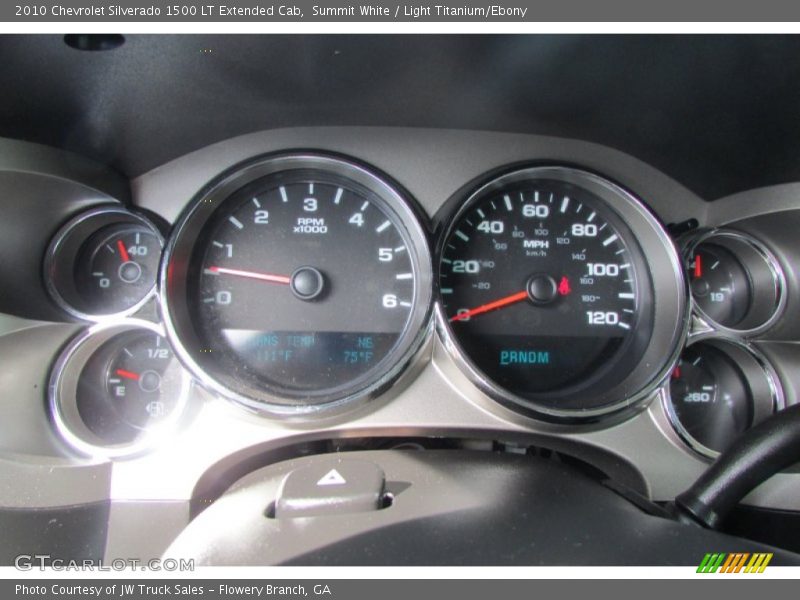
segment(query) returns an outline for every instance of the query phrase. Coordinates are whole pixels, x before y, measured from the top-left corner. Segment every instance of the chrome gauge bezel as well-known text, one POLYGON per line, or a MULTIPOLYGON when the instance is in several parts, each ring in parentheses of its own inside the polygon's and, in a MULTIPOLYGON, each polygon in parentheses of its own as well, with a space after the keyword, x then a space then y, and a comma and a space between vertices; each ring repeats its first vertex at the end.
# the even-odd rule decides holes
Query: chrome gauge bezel
POLYGON ((148 292, 135 304, 124 310, 112 313, 91 313, 80 309, 73 305, 56 283, 58 279, 55 275, 57 269, 68 269, 71 273, 79 248, 96 232, 108 225, 131 223, 145 227, 156 237, 163 252, 165 241, 158 227, 146 217, 120 206, 113 206, 98 207, 74 216, 59 229, 51 241, 45 254, 43 265, 43 277, 46 290, 55 303, 67 314, 78 320, 92 322, 110 322, 135 314, 147 304, 157 293, 157 276, 148 292), (68 245, 73 249, 68 256, 64 254, 68 245))
MULTIPOLYGON (((748 385, 753 390, 754 420, 751 427, 764 418, 784 408, 786 404, 783 388, 779 375, 767 357, 750 342, 730 334, 710 331, 692 334, 686 344, 684 350, 698 343, 710 344, 729 356, 741 368, 748 385), (722 349, 727 345, 731 350, 722 349), (743 359, 748 364, 742 365, 743 359)), ((670 384, 666 382, 661 396, 663 408, 672 431, 682 444, 698 455, 708 459, 715 459, 720 453, 702 444, 690 434, 678 418, 672 401, 670 384)))
MULTIPOLYGON (((698 318, 710 328, 723 334, 735 335, 749 338, 760 335, 770 330, 783 315, 787 302, 787 280, 783 267, 777 258, 765 244, 748 234, 736 230, 723 228, 712 228, 694 234, 683 245, 682 255, 685 265, 697 247, 703 243, 712 242, 716 239, 731 240, 735 243, 739 243, 753 251, 753 255, 763 260, 764 272, 771 277, 776 294, 775 306, 765 307, 771 315, 760 324, 747 328, 739 328, 722 325, 709 316, 695 301, 694 296, 690 294, 692 310, 698 318)), ((749 265, 744 265, 749 278, 751 276, 749 265)), ((732 249, 728 247, 728 251, 735 253, 732 249)))
POLYGON ((82 372, 89 358, 107 342, 121 334, 138 330, 145 330, 166 338, 163 327, 148 321, 136 319, 123 319, 115 321, 99 323, 83 331, 73 338, 61 352, 52 368, 48 386, 48 402, 49 414, 57 434, 71 448, 81 454, 93 457, 112 459, 135 457, 162 444, 176 428, 188 405, 193 380, 185 369, 181 369, 181 390, 174 409, 161 423, 151 428, 131 443, 109 444, 90 430, 84 423, 78 411, 77 385, 82 372))
POLYGON ((253 412, 279 419, 301 421, 337 415, 347 410, 352 410, 381 395, 400 379, 431 334, 433 272, 427 234, 422 224, 423 216, 411 197, 378 171, 355 160, 337 155, 314 151, 263 155, 230 168, 198 193, 180 216, 164 251, 160 269, 161 309, 167 335, 177 355, 184 365, 204 387, 217 395, 253 412), (197 238, 219 206, 232 194, 244 186, 261 178, 283 172, 308 169, 321 171, 348 179, 374 193, 380 201, 382 209, 389 212, 409 243, 415 287, 411 310, 405 330, 386 360, 392 358, 389 367, 374 373, 357 389, 350 389, 343 393, 314 397, 314 403, 289 404, 281 401, 295 397, 269 393, 260 389, 248 389, 248 394, 240 393, 226 385, 201 365, 194 355, 201 344, 191 320, 187 284, 187 275, 197 238))
POLYGON ((629 228, 640 248, 650 275, 654 297, 653 330, 641 359, 625 379, 601 396, 602 406, 590 409, 559 409, 538 405, 513 393, 497 384, 480 369, 461 348, 448 322, 442 305, 439 278, 435 279, 435 306, 437 336, 459 369, 490 401, 485 405, 491 409, 498 405, 522 416, 558 424, 614 423, 642 409, 654 398, 656 392, 671 372, 687 337, 689 308, 688 289, 679 252, 665 229, 649 209, 630 192, 603 177, 582 169, 566 166, 532 166, 517 169, 491 178, 468 193, 451 198, 454 208, 443 217, 438 231, 435 258, 437 274, 445 244, 456 224, 471 207, 488 193, 522 181, 544 178, 577 185, 598 196, 615 215, 629 228))

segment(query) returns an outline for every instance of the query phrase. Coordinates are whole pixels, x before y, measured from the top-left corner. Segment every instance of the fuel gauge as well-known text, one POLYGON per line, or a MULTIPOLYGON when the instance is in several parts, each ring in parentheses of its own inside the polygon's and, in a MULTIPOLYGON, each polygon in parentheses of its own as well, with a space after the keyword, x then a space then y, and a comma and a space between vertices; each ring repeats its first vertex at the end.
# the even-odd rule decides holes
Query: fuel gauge
POLYGON ((50 391, 52 411, 57 430, 68 443, 84 453, 114 456, 135 453, 149 446, 178 420, 185 406, 189 385, 189 379, 157 326, 146 322, 132 321, 110 326, 99 325, 80 336, 68 346, 55 368, 50 391))
POLYGON ((84 424, 98 436, 112 443, 130 443, 149 429, 156 428, 174 412, 179 401, 182 382, 182 371, 162 335, 146 330, 133 330, 118 335, 101 346, 88 362, 79 379, 77 406, 84 424))

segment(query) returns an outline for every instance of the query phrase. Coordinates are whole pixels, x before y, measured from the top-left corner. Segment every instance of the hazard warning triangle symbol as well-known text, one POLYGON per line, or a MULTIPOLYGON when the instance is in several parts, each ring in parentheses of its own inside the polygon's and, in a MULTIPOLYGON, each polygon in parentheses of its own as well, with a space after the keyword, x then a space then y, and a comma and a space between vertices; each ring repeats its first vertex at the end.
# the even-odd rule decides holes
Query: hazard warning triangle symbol
POLYGON ((316 486, 325 486, 342 485, 347 483, 343 476, 335 469, 332 469, 317 482, 316 486))

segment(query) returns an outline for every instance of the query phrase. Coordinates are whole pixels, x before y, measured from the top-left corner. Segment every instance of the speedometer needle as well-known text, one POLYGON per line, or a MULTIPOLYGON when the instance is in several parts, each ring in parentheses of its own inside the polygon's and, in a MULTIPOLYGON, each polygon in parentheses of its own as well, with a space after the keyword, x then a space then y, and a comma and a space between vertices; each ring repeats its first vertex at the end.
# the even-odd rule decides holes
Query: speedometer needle
POLYGON ((450 322, 467 320, 473 316, 501 308, 524 300, 528 298, 528 292, 524 290, 485 304, 484 304, 461 313, 457 314, 449 319, 450 322))
POLYGON ((287 285, 291 284, 291 278, 287 276, 249 271, 214 266, 210 266, 207 270, 213 273, 232 275, 247 278, 273 283, 287 285))

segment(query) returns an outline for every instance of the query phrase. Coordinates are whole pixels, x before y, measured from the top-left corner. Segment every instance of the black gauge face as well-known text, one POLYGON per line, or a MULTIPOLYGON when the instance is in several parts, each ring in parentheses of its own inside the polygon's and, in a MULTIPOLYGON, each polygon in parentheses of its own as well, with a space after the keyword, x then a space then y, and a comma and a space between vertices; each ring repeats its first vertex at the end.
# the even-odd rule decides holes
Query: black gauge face
POLYGON ((154 332, 137 330, 120 334, 99 347, 90 358, 82 372, 78 383, 77 408, 83 422, 89 430, 108 444, 123 444, 132 442, 146 431, 157 426, 171 417, 178 406, 182 388, 182 370, 164 338, 154 332))
POLYGON ((703 243, 695 247, 689 258, 689 273, 693 298, 698 307, 709 317, 716 322, 726 327, 736 327, 747 316, 752 300, 752 290, 747 271, 733 253, 724 247, 709 243, 703 243))
POLYGON ((155 290, 163 240, 155 226, 142 216, 114 206, 96 208, 76 216, 64 225, 53 238, 46 254, 44 265, 45 284, 53 300, 66 312, 76 318, 93 321, 130 314, 142 307, 155 290))
POLYGON ((726 354, 714 346, 696 343, 685 350, 673 372, 670 382, 670 400, 674 415, 683 431, 695 441, 715 452, 721 452, 733 442, 737 436, 750 427, 753 421, 754 409, 753 398, 747 380, 738 365, 726 354))
POLYGON ((635 238, 622 220, 602 198, 574 183, 545 178, 535 178, 486 189, 469 202, 449 228, 440 253, 439 280, 442 307, 452 335, 466 356, 485 378, 514 396, 556 409, 595 409, 603 392, 622 380, 639 359, 650 334, 652 319, 649 276, 635 238))
POLYGON ((694 304, 699 316, 715 329, 729 329, 741 334, 753 335, 767 330, 780 317, 785 304, 785 276, 778 260, 762 243, 746 234, 736 231, 719 229, 699 234, 687 247, 685 264, 688 272, 694 304))
POLYGON ((392 219, 368 194, 310 176, 300 177, 300 181, 266 182, 232 198, 207 227, 195 273, 197 315, 203 337, 216 360, 222 360, 240 375, 268 388, 300 394, 339 388, 365 375, 388 355, 407 325, 415 295, 414 269, 406 240, 392 219))
POLYGON ((142 226, 128 224, 105 227, 88 240, 78 258, 76 269, 76 287, 85 304, 86 312, 104 314, 122 312, 137 304, 151 292, 156 280, 161 250, 160 241, 153 232, 142 226))
POLYGON ((197 348, 187 348, 191 358, 222 392, 232 391, 236 399, 256 399, 264 404, 312 407, 354 395, 386 375, 418 336, 430 302, 430 268, 420 254, 425 238, 408 230, 417 224, 402 220, 399 196, 386 196, 338 172, 319 168, 297 168, 257 178, 219 201, 219 206, 207 216, 196 238, 186 276, 188 314, 197 339, 197 348))

